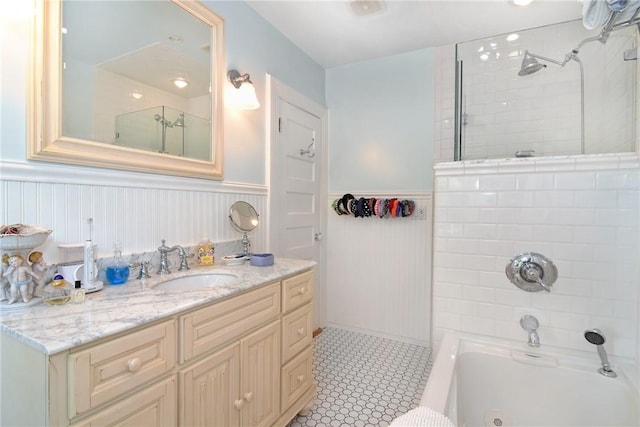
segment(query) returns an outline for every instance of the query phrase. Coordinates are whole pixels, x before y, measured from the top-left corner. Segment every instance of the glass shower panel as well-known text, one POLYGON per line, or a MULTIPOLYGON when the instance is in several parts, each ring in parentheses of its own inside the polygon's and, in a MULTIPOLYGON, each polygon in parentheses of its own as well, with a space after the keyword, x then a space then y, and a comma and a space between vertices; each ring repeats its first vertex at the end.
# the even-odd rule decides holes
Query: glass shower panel
POLYGON ((162 129, 154 119, 155 115, 162 116, 164 107, 160 106, 142 110, 123 114, 116 116, 116 133, 115 144, 142 150, 160 152, 162 145, 162 129))
POLYGON ((538 60, 547 67, 535 73, 522 76, 518 75, 525 51, 561 62, 584 38, 597 36, 599 32, 585 30, 581 21, 574 21, 457 44, 458 75, 457 116, 458 160, 494 158, 508 158, 529 153, 535 156, 629 152, 635 150, 636 97, 637 61, 624 60, 624 53, 638 47, 638 30, 634 27, 613 32, 605 45, 597 41, 584 44, 577 55, 583 64, 585 79, 581 79, 580 64, 572 59, 562 67, 550 61, 538 60), (581 107, 584 102, 584 119, 581 107))
POLYGON ((211 150, 212 146, 209 120, 166 106, 160 106, 116 116, 116 135, 115 144, 132 148, 203 160, 211 161, 211 150))

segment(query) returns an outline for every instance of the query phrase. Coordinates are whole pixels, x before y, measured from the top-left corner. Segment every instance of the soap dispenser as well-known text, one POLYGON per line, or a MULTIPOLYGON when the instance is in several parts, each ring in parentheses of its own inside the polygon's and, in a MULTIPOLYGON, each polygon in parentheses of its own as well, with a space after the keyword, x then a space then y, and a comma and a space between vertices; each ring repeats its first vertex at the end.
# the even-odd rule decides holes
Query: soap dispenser
POLYGON ((106 268, 106 278, 109 284, 113 285, 117 285, 124 284, 128 280, 129 274, 129 266, 123 262, 121 254, 122 253, 120 245, 117 241, 114 245, 114 257, 113 264, 106 268))

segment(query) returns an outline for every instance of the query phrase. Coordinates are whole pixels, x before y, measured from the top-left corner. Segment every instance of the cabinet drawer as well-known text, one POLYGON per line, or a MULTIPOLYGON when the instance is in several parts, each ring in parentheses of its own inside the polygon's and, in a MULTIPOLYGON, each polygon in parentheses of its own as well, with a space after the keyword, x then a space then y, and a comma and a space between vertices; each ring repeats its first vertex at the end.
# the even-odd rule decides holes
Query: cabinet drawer
POLYGON ((175 376, 149 387, 105 409, 73 426, 78 427, 128 426, 136 427, 141 426, 173 427, 177 425, 177 389, 175 376))
POLYGON ((310 271, 293 277, 283 280, 282 305, 284 314, 304 305, 312 300, 313 294, 313 275, 312 271, 310 271))
POLYGON ((283 316, 282 321, 282 363, 286 362, 306 347, 312 342, 313 329, 312 304, 306 305, 287 315, 283 316))
POLYGON ((176 363, 176 329, 174 320, 144 329, 70 355, 68 359, 69 392, 69 418, 74 417, 111 400, 163 375, 173 369, 176 363))
POLYGON ((288 363, 282 369, 282 378, 281 409, 284 411, 301 397, 313 383, 312 371, 313 357, 313 345, 309 347, 288 363))
POLYGON ((182 344, 180 362, 183 363, 203 354, 207 353, 239 337, 250 330, 273 319, 277 318, 280 312, 280 284, 276 283, 271 285, 251 291, 245 294, 209 306, 184 316, 179 319, 182 344))

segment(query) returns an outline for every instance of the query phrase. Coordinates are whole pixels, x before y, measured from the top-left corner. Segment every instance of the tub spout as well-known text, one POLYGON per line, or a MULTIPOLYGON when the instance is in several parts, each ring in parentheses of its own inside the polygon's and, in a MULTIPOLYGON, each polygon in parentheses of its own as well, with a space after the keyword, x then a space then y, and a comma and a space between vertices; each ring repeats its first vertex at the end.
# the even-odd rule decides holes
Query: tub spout
POLYGON ((540 341, 539 336, 537 332, 539 325, 537 318, 531 315, 523 315, 520 320, 521 327, 528 333, 528 345, 531 347, 540 347, 540 341))

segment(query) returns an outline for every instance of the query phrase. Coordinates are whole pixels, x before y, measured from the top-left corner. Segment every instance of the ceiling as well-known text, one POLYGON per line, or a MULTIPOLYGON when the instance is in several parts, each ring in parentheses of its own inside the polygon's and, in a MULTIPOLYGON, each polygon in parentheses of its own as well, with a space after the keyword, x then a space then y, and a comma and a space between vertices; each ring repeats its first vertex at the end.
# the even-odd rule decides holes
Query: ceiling
POLYGON ((424 48, 440 46, 581 18, 581 5, 579 0, 537 0, 525 7, 516 6, 509 0, 384 0, 381 11, 367 15, 358 16, 354 13, 348 0, 253 0, 248 2, 251 7, 324 68, 329 68, 353 62, 367 60, 424 48))

